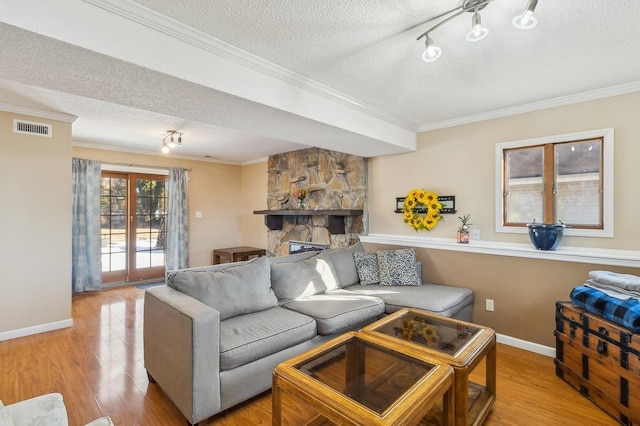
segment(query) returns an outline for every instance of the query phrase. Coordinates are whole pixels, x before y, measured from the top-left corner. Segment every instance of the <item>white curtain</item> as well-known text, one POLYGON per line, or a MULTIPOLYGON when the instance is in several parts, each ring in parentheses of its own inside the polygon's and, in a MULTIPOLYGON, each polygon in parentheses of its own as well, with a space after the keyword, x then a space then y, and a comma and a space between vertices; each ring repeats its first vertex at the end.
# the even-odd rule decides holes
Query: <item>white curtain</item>
POLYGON ((98 290, 102 289, 100 217, 101 161, 72 158, 73 221, 72 230, 72 289, 73 293, 98 290))
POLYGON ((167 236, 165 256, 166 269, 171 270, 187 268, 189 264, 188 253, 189 224, 188 223, 188 178, 186 169, 176 168, 169 168, 167 212, 167 236))

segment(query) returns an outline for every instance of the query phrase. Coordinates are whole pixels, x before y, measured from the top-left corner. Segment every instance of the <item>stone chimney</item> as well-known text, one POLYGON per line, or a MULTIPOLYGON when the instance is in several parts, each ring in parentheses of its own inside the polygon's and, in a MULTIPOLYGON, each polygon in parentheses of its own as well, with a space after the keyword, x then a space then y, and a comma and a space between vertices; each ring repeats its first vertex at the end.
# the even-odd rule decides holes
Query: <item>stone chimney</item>
MULTIPOLYGON (((311 148, 269 156, 268 161, 268 193, 267 202, 268 210, 287 210, 366 209, 367 160, 363 157, 317 148, 311 148), (305 189, 308 193, 303 206, 299 206, 297 200, 291 195, 295 189, 305 189)), ((333 234, 329 232, 327 216, 319 215, 312 216, 303 214, 294 216, 284 216, 282 230, 268 230, 268 250, 271 254, 279 256, 288 254, 288 244, 290 240, 311 242, 327 245, 332 248, 346 247, 357 242, 359 235, 365 234, 365 224, 363 215, 345 217, 345 234, 333 234)))

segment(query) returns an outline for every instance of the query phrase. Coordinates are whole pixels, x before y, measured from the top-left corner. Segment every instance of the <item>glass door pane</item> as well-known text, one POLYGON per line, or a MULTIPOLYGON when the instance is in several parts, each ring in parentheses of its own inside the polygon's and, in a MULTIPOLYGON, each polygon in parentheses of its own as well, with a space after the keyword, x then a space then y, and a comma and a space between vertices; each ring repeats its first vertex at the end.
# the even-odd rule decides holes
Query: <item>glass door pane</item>
POLYGON ((131 242, 131 247, 135 247, 135 252, 131 254, 131 261, 130 280, 139 280, 164 276, 165 254, 166 216, 166 176, 136 175, 132 182, 135 182, 133 192, 135 193, 132 208, 135 213, 134 221, 135 229, 132 229, 132 236, 135 240, 131 242))
POLYGON ((127 230, 127 176, 104 172, 101 181, 101 257, 103 277, 103 282, 125 281, 127 274, 127 249, 128 245, 127 230))

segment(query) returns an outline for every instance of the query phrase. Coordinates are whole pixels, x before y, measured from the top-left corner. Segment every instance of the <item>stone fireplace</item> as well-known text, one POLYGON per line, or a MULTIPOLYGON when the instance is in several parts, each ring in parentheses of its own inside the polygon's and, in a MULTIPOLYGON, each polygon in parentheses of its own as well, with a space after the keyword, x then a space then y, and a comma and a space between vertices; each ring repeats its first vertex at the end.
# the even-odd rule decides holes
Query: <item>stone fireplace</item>
POLYGON ((365 221, 363 212, 366 208, 366 192, 367 160, 362 157, 319 148, 310 148, 270 156, 268 160, 268 191, 267 202, 268 210, 254 213, 265 215, 265 222, 268 227, 268 250, 270 254, 278 256, 289 254, 289 241, 316 243, 330 248, 347 247, 357 242, 359 236, 365 234, 365 221), (308 194, 303 207, 299 207, 296 199, 291 195, 295 189, 306 189, 308 194))

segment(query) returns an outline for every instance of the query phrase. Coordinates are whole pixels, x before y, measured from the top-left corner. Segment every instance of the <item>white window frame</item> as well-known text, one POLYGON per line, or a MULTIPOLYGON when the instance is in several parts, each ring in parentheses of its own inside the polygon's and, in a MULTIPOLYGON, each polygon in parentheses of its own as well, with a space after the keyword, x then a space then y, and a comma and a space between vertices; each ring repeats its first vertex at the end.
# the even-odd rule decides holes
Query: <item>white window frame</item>
POLYGON ((614 238, 614 128, 609 128, 546 137, 497 143, 495 149, 495 228, 497 233, 510 233, 521 234, 528 233, 528 229, 524 227, 503 226, 503 205, 504 199, 503 195, 504 169, 504 150, 531 146, 599 138, 603 138, 603 168, 602 172, 603 184, 603 229, 580 229, 566 228, 563 235, 572 236, 614 238))

